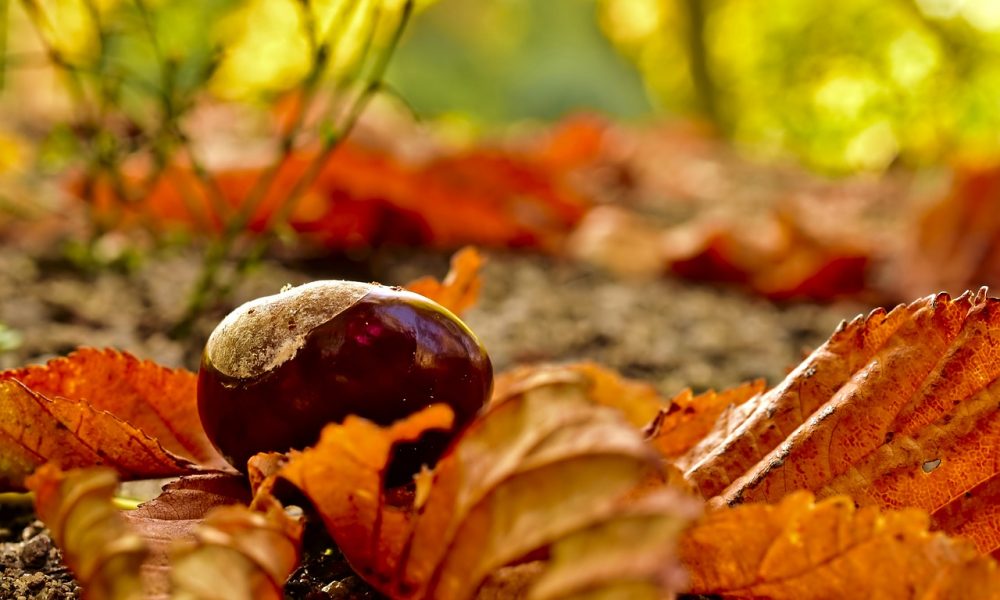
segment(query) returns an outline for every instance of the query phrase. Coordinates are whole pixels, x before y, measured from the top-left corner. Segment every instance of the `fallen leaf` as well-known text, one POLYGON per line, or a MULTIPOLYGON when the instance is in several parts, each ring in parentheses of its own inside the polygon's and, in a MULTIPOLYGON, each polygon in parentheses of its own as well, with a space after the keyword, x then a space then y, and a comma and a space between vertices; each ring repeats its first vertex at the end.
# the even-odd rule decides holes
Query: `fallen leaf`
POLYGON ((436 405, 386 429, 351 417, 341 425, 328 425, 316 447, 294 454, 279 474, 304 492, 318 509, 330 533, 357 572, 384 593, 394 598, 470 598, 497 570, 533 556, 552 554, 530 594, 555 598, 586 591, 633 589, 654 590, 657 598, 678 590, 680 581, 672 550, 678 530, 698 512, 698 502, 668 487, 636 497, 635 490, 661 468, 655 454, 618 410, 598 405, 588 396, 589 383, 582 374, 560 376, 493 401, 487 412, 468 427, 434 469, 419 476, 412 504, 390 504, 382 488, 382 477, 394 443, 415 439, 425 429, 446 427, 450 422, 450 410, 436 405), (603 569, 587 573, 566 568, 567 560, 596 564, 606 558, 603 569), (635 548, 643 548, 656 561, 636 561, 635 548))
POLYGON ((928 531, 928 516, 921 510, 883 511, 873 506, 857 508, 848 496, 835 496, 816 502, 808 492, 795 492, 775 504, 750 504, 710 511, 681 536, 680 555, 691 576, 691 594, 720 595, 727 598, 807 599, 860 597, 889 599, 930 598, 1000 598, 1000 570, 994 560, 980 556, 969 542, 928 531))
POLYGON ((63 472, 53 465, 45 465, 29 478, 28 485, 35 494, 36 514, 49 528, 53 538, 61 550, 63 559, 85 590, 83 597, 89 600, 140 600, 145 598, 140 581, 140 567, 148 552, 145 542, 136 532, 130 530, 120 512, 111 502, 118 482, 113 470, 100 468, 63 472))
POLYGON ((612 518, 571 534, 553 544, 550 550, 551 557, 548 567, 539 576, 527 596, 533 600, 550 600, 561 598, 601 597, 657 600, 663 598, 665 590, 686 590, 689 582, 686 570, 677 564, 677 549, 665 540, 676 540, 688 523, 683 519, 664 517, 678 511, 679 496, 671 489, 662 488, 624 507, 612 518))
POLYGON ((889 261, 885 270, 889 288, 895 298, 910 298, 941 290, 958 293, 967 288, 982 285, 993 286, 1000 285, 1000 214, 997 210, 996 199, 1000 193, 1000 166, 987 168, 969 169, 957 168, 950 190, 924 210, 910 226, 904 248, 889 261))
MULTIPOLYGON (((772 502, 797 489, 812 490, 819 498, 845 494, 861 505, 922 508, 933 514, 940 510, 963 511, 965 519, 958 521, 942 517, 939 521, 952 534, 973 516, 968 512, 979 500, 958 509, 954 504, 984 482, 996 476, 1000 466, 1000 411, 996 397, 1000 366, 993 340, 1000 336, 1000 300, 987 297, 985 289, 953 299, 941 293, 889 311, 879 310, 845 324, 780 384, 740 406, 678 461, 690 482, 715 503, 772 502)), ((985 532, 975 537, 982 553, 996 552, 1000 515, 983 505, 973 521, 985 532)))
POLYGON ((270 504, 264 513, 252 511, 243 506, 234 505, 218 507, 209 512, 193 531, 194 542, 180 546, 171 556, 172 598, 181 599, 224 598, 228 600, 257 600, 282 599, 285 581, 298 565, 302 530, 301 520, 288 515, 278 503, 270 504))
POLYGON ((748 225, 746 221, 722 221, 710 218, 696 219, 669 228, 651 224, 647 218, 621 206, 598 206, 587 213, 569 238, 567 249, 571 256, 625 277, 650 277, 669 273, 686 279, 737 284, 774 300, 804 299, 827 300, 859 294, 868 288, 873 253, 871 248, 847 236, 830 234, 808 226, 807 218, 788 210, 776 211, 748 225))
POLYGON ((256 600, 262 598, 281 598, 284 581, 297 564, 301 529, 300 519, 287 515, 278 503, 263 496, 256 511, 241 504, 249 495, 242 477, 219 473, 187 477, 165 486, 164 494, 132 511, 124 512, 114 506, 112 498, 118 482, 113 471, 101 468, 62 471, 50 463, 38 469, 28 482, 35 495, 36 513, 48 525, 66 563, 83 589, 83 597, 92 600, 112 600, 162 598, 203 598, 222 597, 235 600, 256 600))
POLYGON ((288 225, 308 241, 330 249, 366 248, 387 243, 421 245, 439 248, 454 248, 469 244, 494 247, 533 247, 554 252, 589 204, 556 168, 525 152, 477 149, 438 156, 415 166, 384 150, 366 147, 354 140, 341 143, 312 185, 291 207, 286 207, 287 193, 306 172, 316 155, 314 150, 302 150, 291 155, 276 171, 270 186, 262 192, 253 192, 265 168, 220 169, 211 174, 215 185, 207 186, 189 167, 178 164, 168 166, 148 189, 141 189, 148 174, 138 170, 126 174, 124 185, 129 195, 142 198, 141 202, 124 202, 110 182, 102 178, 88 186, 76 181, 70 185, 72 193, 88 199, 97 214, 119 227, 139 224, 217 232, 243 208, 248 197, 259 198, 248 219, 247 230, 255 232, 265 231, 280 213, 287 212, 288 225))
POLYGON ((170 592, 171 565, 170 557, 175 540, 191 539, 195 530, 212 508, 220 506, 247 504, 250 500, 249 488, 243 477, 238 475, 213 473, 187 476, 166 485, 160 495, 130 511, 120 512, 130 529, 141 536, 148 548, 148 555, 141 568, 145 593, 151 597, 167 597, 170 592))
POLYGON ((476 303, 482 286, 482 279, 479 273, 484 260, 474 247, 466 247, 454 254, 451 260, 450 270, 443 281, 427 276, 408 283, 405 287, 411 291, 432 299, 457 315, 461 314, 476 303))
POLYGON ((583 217, 567 241, 566 250, 567 254, 577 260, 596 266, 617 276, 627 278, 647 279, 664 275, 669 267, 668 256, 664 250, 664 229, 651 224, 644 217, 624 207, 612 205, 602 205, 593 208, 583 217))
POLYGON ((774 211, 764 223, 749 227, 744 223, 717 223, 693 222, 665 232, 661 244, 665 264, 673 274, 692 280, 727 282, 739 284, 774 300, 803 299, 828 300, 860 293, 867 288, 873 251, 862 243, 840 235, 824 233, 808 226, 804 218, 787 211, 774 211))
POLYGON ((201 425, 197 409, 196 374, 185 370, 165 368, 150 361, 142 361, 129 354, 108 349, 80 348, 67 356, 51 360, 47 364, 0 372, 0 380, 18 380, 35 392, 61 402, 60 398, 89 405, 98 411, 107 411, 150 436, 171 452, 206 467, 218 469, 231 469, 208 439, 201 425))
POLYGON ((1000 472, 954 499, 948 504, 935 511, 932 518, 933 529, 947 531, 954 535, 964 537, 973 541, 979 549, 993 549, 993 558, 1000 559, 1000 529, 994 525, 1000 521, 1000 472))
POLYGON ((130 424, 107 412, 98 410, 83 402, 76 402, 59 397, 52 399, 30 389, 16 379, 0 379, 0 490, 23 490, 26 477, 44 463, 52 461, 64 469, 105 465, 112 468, 121 476, 134 479, 160 478, 179 475, 194 470, 193 465, 165 450, 158 442, 130 424))
POLYGON ((756 380, 719 392, 712 390, 696 395, 689 389, 684 390, 670 399, 666 407, 661 408, 647 429, 647 438, 666 458, 677 459, 707 437, 720 418, 725 419, 739 406, 751 400, 765 389, 765 380, 756 380))
POLYGON ((625 378, 612 370, 592 362, 578 362, 580 363, 528 365, 513 368, 496 376, 492 402, 501 402, 541 386, 563 383, 582 382, 586 384, 588 397, 592 402, 619 410, 630 424, 638 428, 648 426, 661 410, 667 407, 669 402, 649 383, 625 378))

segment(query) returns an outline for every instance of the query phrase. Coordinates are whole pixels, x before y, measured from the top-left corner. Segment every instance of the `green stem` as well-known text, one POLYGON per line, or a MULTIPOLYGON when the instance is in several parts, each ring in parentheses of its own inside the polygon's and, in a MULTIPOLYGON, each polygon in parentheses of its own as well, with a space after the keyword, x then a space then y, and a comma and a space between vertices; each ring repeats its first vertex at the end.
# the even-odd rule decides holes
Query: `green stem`
POLYGON ((706 16, 706 0, 684 0, 684 6, 688 17, 687 40, 691 80, 697 97, 700 109, 704 116, 717 125, 721 125, 720 115, 717 100, 717 92, 712 73, 705 40, 706 16))
MULTIPOLYGON (((342 124, 333 134, 325 138, 319 151, 293 186, 282 205, 265 222, 259 238, 250 251, 239 258, 236 265, 236 278, 244 273, 263 256, 277 223, 284 222, 292 212, 298 201, 313 184, 342 140, 352 131, 365 107, 379 90, 390 60, 397 47, 413 10, 413 0, 407 0, 389 42, 377 57, 368 81, 349 106, 342 124)), ((189 335, 197 319, 209 304, 213 290, 229 293, 235 281, 227 284, 219 284, 218 275, 237 237, 246 226, 253 213, 245 209, 226 229, 219 241, 209 246, 202 268, 184 314, 171 331, 171 335, 175 340, 189 335)), ((293 150, 295 131, 289 131, 283 140, 281 157, 262 176, 258 183, 265 181, 267 185, 255 185, 255 189, 261 188, 261 194, 269 189, 274 176, 293 150)), ((255 200, 250 209, 255 209, 259 200, 255 200)), ((301 105, 300 111, 308 110, 305 105, 301 105)))

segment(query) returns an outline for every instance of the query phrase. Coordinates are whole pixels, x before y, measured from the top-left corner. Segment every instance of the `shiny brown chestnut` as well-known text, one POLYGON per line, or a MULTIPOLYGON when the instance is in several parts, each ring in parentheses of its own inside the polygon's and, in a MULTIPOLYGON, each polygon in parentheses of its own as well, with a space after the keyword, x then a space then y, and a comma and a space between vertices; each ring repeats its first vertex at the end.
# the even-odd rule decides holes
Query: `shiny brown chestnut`
POLYGON ((429 431, 415 443, 397 446, 386 476, 387 486, 404 483, 425 464, 434 465, 456 433, 473 418, 488 399, 492 388, 492 366, 486 351, 472 331, 453 313, 427 298, 399 288, 348 281, 317 281, 246 303, 229 314, 211 334, 205 348, 198 379, 198 406, 201 420, 210 440, 233 466, 245 471, 247 460, 257 452, 301 449, 316 442, 324 425, 356 415, 385 426, 434 403, 447 403, 455 413, 455 425, 450 432, 429 431))

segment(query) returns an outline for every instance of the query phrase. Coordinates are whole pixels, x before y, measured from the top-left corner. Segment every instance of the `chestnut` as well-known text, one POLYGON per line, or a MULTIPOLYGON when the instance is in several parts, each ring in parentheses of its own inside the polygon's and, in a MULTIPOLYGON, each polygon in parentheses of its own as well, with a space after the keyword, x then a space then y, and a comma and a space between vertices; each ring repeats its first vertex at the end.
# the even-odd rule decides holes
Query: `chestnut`
POLYGON ((491 394, 493 374, 490 359, 474 333, 453 313, 430 299, 397 287, 337 280, 312 282, 243 304, 222 320, 207 340, 198 377, 198 410, 207 436, 231 465, 245 472, 247 460, 257 452, 299 449, 315 444, 324 425, 354 414, 384 426, 435 403, 447 403, 455 413, 455 424, 450 432, 429 431, 415 443, 398 446, 386 474, 386 485, 404 484, 425 464, 433 466, 455 434, 474 418, 491 394))

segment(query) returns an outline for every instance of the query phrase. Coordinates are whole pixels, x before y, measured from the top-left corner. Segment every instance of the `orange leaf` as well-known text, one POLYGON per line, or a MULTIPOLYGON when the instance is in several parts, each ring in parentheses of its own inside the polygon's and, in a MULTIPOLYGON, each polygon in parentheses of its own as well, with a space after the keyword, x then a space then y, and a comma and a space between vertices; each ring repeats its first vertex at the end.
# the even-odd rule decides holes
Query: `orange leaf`
POLYGON ((614 408, 620 411, 631 424, 639 428, 649 425, 661 410, 669 404, 653 386, 645 382, 628 379, 609 369, 592 362, 581 362, 562 365, 535 365, 518 367, 497 375, 494 386, 493 402, 499 402, 539 386, 569 382, 582 382, 588 386, 588 396, 592 402, 614 408))
MULTIPOLYGON (((533 247, 553 251, 587 208, 589 202, 576 192, 559 169, 532 155, 498 150, 473 150, 439 157, 414 167, 391 154, 350 141, 341 143, 310 189, 299 199, 287 222, 298 233, 328 248, 363 248, 387 242, 453 248, 467 244, 501 247, 533 247)), ((114 225, 129 225, 139 222, 217 232, 255 188, 264 168, 223 169, 212 174, 217 189, 209 190, 188 166, 168 165, 149 190, 140 188, 146 173, 128 173, 123 183, 100 178, 91 186, 71 184, 77 196, 86 193, 98 216, 120 220, 114 225), (144 201, 128 203, 118 196, 121 188, 144 201)), ((278 169, 248 223, 248 230, 258 232, 269 226, 287 198, 287 190, 300 180, 316 157, 315 151, 303 151, 290 155, 278 169)))
POLYGON ((860 292, 866 288, 872 251, 860 241, 848 240, 842 235, 822 235, 808 227, 808 217, 780 210, 771 215, 765 225, 753 227, 748 233, 745 223, 710 224, 696 223, 685 225, 668 233, 664 238, 663 248, 666 262, 674 273, 690 279, 739 283, 772 299, 808 298, 826 300, 860 292))
POLYGON ((187 476, 166 485, 160 495, 135 509, 121 513, 131 530, 139 534, 146 543, 149 553, 142 566, 142 576, 145 593, 150 596, 167 596, 170 590, 171 565, 170 558, 173 543, 177 540, 192 539, 193 533, 211 509, 220 506, 248 503, 250 497, 245 480, 239 475, 213 473, 187 476))
POLYGON ((85 589, 84 598, 95 600, 141 600, 144 596, 139 578, 140 567, 148 552, 144 540, 127 526, 124 519, 111 500, 118 482, 112 470, 99 468, 65 473, 53 465, 45 465, 29 478, 28 485, 35 494, 36 513, 49 528, 54 539, 62 551, 63 560, 85 589))
POLYGON ((765 386, 764 380, 755 380, 720 392, 710 391, 695 396, 690 389, 680 392, 671 399, 667 408, 661 408, 648 430, 648 438, 666 458, 676 459, 688 451, 707 436, 714 426, 725 413, 732 413, 737 407, 750 400, 764 390, 765 386))
POLYGON ((788 495, 776 505, 750 504, 710 512, 681 536, 680 555, 692 578, 691 593, 740 598, 802 599, 817 598, 998 598, 1000 593, 1000 570, 992 559, 981 557, 969 543, 927 531, 928 518, 925 512, 914 510, 880 512, 875 506, 856 509, 852 499, 839 495, 815 503, 810 493, 800 492, 788 495))
POLYGON ((194 542, 178 547, 171 556, 171 577, 174 597, 206 598, 217 597, 221 589, 225 591, 224 598, 236 600, 278 600, 284 597, 283 590, 285 581, 298 565, 302 531, 300 520, 287 516, 278 503, 268 506, 266 513, 254 512, 239 504, 214 508, 193 531, 194 542))
POLYGON ((926 209, 911 227, 912 234, 907 245, 886 271, 890 286, 898 297, 907 298, 940 290, 958 292, 971 286, 986 285, 993 286, 1000 285, 1000 214, 997 210, 996 200, 1000 191, 1000 166, 994 165, 988 168, 957 169, 951 188, 945 196, 926 209))
POLYGON ((443 282, 429 276, 418 279, 409 283, 405 287, 411 291, 420 294, 437 302, 457 315, 461 315, 466 310, 475 304, 482 286, 482 279, 479 272, 484 260, 474 247, 466 247, 454 254, 451 260, 451 267, 443 282))
POLYGON ((167 486, 161 496, 131 512, 117 510, 111 500, 118 481, 110 470, 97 468, 64 472, 52 465, 44 465, 28 481, 36 496, 36 512, 49 527, 64 559, 83 589, 83 597, 93 600, 113 600, 157 598, 217 597, 219 590, 225 590, 225 598, 248 600, 280 597, 284 581, 297 564, 301 527, 299 521, 286 515, 274 499, 261 498, 263 510, 253 511, 239 504, 248 494, 240 476, 225 474, 211 474, 182 479, 167 486))
POLYGON ((332 535, 356 571, 383 592, 395 598, 470 598, 487 578, 506 566, 536 555, 552 556, 531 589, 541 597, 560 597, 584 590, 643 589, 658 598, 679 588, 672 547, 679 528, 697 512, 697 502, 665 487, 637 500, 632 492, 660 468, 654 454, 617 410, 596 405, 589 396, 586 378, 579 376, 546 382, 493 402, 488 411, 465 430, 435 469, 418 477, 413 505, 390 505, 382 489, 382 476, 394 442, 413 439, 427 428, 447 425, 448 410, 434 406, 385 430, 357 418, 327 427, 316 447, 294 455, 280 474, 297 486, 315 503, 332 535), (603 556, 606 564, 586 572, 566 566, 575 563, 600 564, 603 556), (640 553, 657 560, 637 560, 640 553))
POLYGON ((43 366, 32 366, 0 373, 0 379, 16 379, 38 393, 52 398, 61 397, 76 402, 84 402, 97 410, 109 412, 155 439, 171 452, 210 468, 231 469, 209 441, 201 426, 197 408, 196 375, 186 370, 165 368, 150 361, 140 361, 130 354, 108 349, 81 348, 66 357, 53 359, 43 366))
POLYGON ((121 475, 136 479, 168 477, 190 472, 194 466, 165 450, 159 443, 128 423, 109 413, 97 410, 84 402, 76 402, 59 397, 51 399, 26 387, 20 381, 0 378, 0 489, 23 489, 25 478, 37 467, 51 460, 63 468, 70 468, 107 465, 121 475))
MULTIPOLYGON (((721 424, 679 462, 688 467, 686 476, 706 497, 719 494, 718 502, 774 501, 797 488, 811 490, 820 497, 847 494, 861 505, 922 508, 933 513, 952 503, 997 474, 1000 463, 1000 409, 996 400, 1000 365, 993 340, 1000 338, 1000 300, 987 298, 984 290, 952 299, 945 295, 930 296, 887 313, 880 310, 844 325, 779 385, 736 409, 737 417, 721 424)), ((976 537, 981 544, 996 543, 1000 529, 1000 516, 994 510, 977 514, 988 533, 976 537)), ((979 545, 981 552, 994 552, 997 546, 979 545)), ((954 520, 942 519, 942 525, 959 526, 954 520)))

